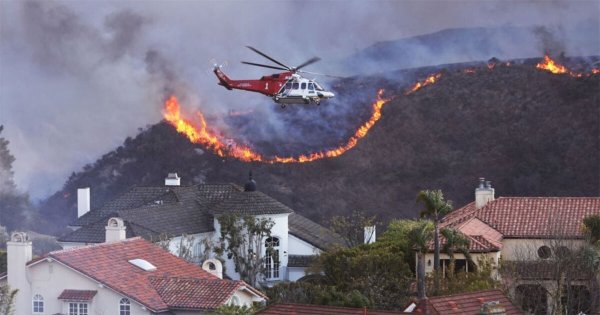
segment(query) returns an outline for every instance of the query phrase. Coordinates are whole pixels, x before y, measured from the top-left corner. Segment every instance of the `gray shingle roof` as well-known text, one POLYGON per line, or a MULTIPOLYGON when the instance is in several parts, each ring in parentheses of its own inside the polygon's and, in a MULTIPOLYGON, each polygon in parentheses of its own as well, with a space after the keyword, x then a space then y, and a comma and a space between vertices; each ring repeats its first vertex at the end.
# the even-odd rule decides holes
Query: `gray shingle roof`
POLYGON ((252 215, 277 214, 293 213, 294 211, 282 203, 263 193, 258 191, 252 191, 248 192, 244 191, 239 191, 231 194, 229 198, 214 205, 211 209, 211 213, 216 215, 227 214, 252 215))
POLYGON ((288 258, 288 267, 307 267, 315 260, 316 256, 314 255, 289 255, 288 258))
POLYGON ((342 239, 339 235, 324 227, 296 213, 292 213, 288 218, 289 233, 323 250, 327 250, 333 246, 343 246, 344 243, 342 239))
POLYGON ((344 244, 339 236, 318 224, 297 214, 290 208, 278 201, 258 191, 246 192, 239 186, 232 184, 209 184, 190 186, 134 187, 126 193, 107 203, 99 209, 92 210, 78 220, 79 229, 59 238, 59 242, 101 243, 105 241, 105 227, 110 217, 119 217, 123 219, 126 225, 126 234, 127 238, 138 236, 155 241, 164 233, 170 236, 185 234, 193 234, 214 231, 213 216, 228 213, 245 215, 282 214, 290 214, 288 223, 291 234, 319 248, 324 250, 334 245, 344 244))

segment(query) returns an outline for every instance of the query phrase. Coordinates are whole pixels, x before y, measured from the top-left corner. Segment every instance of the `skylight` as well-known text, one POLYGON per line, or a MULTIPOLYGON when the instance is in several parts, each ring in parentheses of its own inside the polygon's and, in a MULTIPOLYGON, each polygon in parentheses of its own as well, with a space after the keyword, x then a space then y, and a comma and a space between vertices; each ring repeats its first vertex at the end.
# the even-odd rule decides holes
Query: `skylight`
POLYGON ((157 269, 156 267, 149 262, 143 259, 132 259, 134 260, 129 260, 128 262, 146 271, 153 271, 157 269))

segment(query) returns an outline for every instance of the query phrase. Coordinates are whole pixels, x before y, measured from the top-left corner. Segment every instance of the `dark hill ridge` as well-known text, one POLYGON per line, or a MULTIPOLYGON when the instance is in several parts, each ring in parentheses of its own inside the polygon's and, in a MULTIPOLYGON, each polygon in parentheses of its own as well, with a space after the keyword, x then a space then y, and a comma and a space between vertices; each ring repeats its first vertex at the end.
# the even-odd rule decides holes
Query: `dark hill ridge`
MULTIPOLYGON (((465 73, 460 65, 397 72, 377 79, 352 79, 371 91, 381 87, 398 96, 383 108, 381 119, 355 148, 340 157, 303 164, 276 165, 249 163, 220 158, 189 141, 164 122, 150 127, 80 172, 72 174, 63 189, 41 204, 42 213, 48 218, 63 225, 76 216, 76 188, 91 186, 92 203, 97 206, 123 192, 132 185, 160 185, 168 172, 179 172, 183 184, 232 182, 241 184, 245 182, 248 170, 252 169, 260 190, 310 218, 323 222, 332 215, 348 213, 356 209, 378 214, 381 219, 416 216, 418 208, 414 200, 418 190, 440 188, 458 207, 471 201, 477 178, 483 176, 493 181, 498 196, 596 196, 600 194, 600 76, 576 78, 536 70, 530 63, 490 70, 481 64, 473 74, 465 73), (402 94, 409 87, 407 77, 421 76, 432 70, 442 71, 443 75, 439 82, 408 96, 402 94)), ((368 102, 354 105, 362 112, 370 106, 368 102)))

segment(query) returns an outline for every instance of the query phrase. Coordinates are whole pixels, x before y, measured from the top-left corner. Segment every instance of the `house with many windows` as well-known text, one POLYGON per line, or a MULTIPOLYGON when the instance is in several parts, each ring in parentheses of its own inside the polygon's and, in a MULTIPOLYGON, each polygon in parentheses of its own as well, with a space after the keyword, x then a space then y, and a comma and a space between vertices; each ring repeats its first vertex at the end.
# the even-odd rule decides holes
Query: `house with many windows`
MULTIPOLYGON (((587 313, 592 309, 598 310, 600 301, 599 274, 592 269, 587 268, 584 260, 586 241, 582 228, 584 218, 594 215, 600 215, 600 197, 496 197, 490 182, 480 178, 479 186, 475 190, 475 201, 451 212, 442 219, 440 228, 455 228, 470 240, 469 247, 475 266, 470 266, 463 254, 456 253, 456 269, 471 271, 479 262, 486 261, 491 263, 494 268, 493 276, 509 284, 511 294, 523 309, 535 314, 553 313, 560 307, 562 313, 576 314, 580 312, 587 313)), ((443 251, 440 256, 442 272, 444 276, 449 272, 448 267, 449 256, 443 251)), ((433 245, 426 257, 426 272, 433 272, 433 245)), ((439 241, 443 245, 446 241, 442 236, 439 241)))
POLYGON ((124 239, 124 226, 119 218, 110 218, 106 227, 106 242, 51 252, 41 257, 32 259, 32 243, 24 232, 15 232, 7 244, 8 273, 1 280, 18 291, 15 302, 15 314, 57 314, 80 315, 111 314, 125 315, 156 314, 176 314, 181 315, 206 314, 222 305, 231 304, 248 306, 255 302, 264 303, 267 297, 241 280, 225 280, 220 278, 218 272, 218 261, 210 262, 202 268, 175 256, 156 245, 139 237, 124 239))
MULTIPOLYGON (((125 228, 125 237, 141 237, 149 241, 165 243, 171 252, 201 265, 207 259, 215 258, 210 245, 218 243, 221 236, 219 217, 228 214, 271 219, 274 223, 271 232, 271 237, 264 239, 263 248, 271 249, 261 254, 267 257, 264 284, 269 285, 278 281, 295 281, 305 276, 305 269, 315 255, 333 246, 343 243, 339 236, 320 225, 300 215, 287 206, 256 189, 256 182, 250 178, 243 188, 235 184, 204 184, 189 186, 181 186, 178 174, 169 174, 164 186, 146 187, 134 187, 120 196, 97 209, 90 209, 90 188, 78 190, 78 217, 72 225, 74 231, 60 238, 59 242, 65 249, 103 242, 104 227, 107 219, 113 217, 123 220, 125 228)), ((239 279, 232 260, 221 256, 224 261, 226 276, 232 279, 239 279)))

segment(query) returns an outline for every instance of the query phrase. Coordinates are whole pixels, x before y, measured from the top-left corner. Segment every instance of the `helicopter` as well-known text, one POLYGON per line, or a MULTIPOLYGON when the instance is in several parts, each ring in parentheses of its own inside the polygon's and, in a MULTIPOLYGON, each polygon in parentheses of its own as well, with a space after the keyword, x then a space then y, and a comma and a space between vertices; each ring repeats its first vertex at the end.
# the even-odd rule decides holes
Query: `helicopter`
POLYGON ((258 50, 250 46, 246 47, 269 60, 278 66, 268 65, 242 61, 242 63, 255 66, 286 71, 280 73, 264 76, 257 80, 232 80, 223 73, 220 66, 214 65, 213 71, 219 80, 218 84, 223 86, 229 90, 236 89, 260 93, 270 97, 283 108, 288 104, 309 104, 314 103, 319 105, 322 100, 326 100, 335 96, 335 94, 326 90, 314 80, 308 79, 298 73, 306 73, 320 75, 322 74, 299 70, 320 60, 318 57, 314 57, 295 67, 290 67, 278 61, 258 50))

